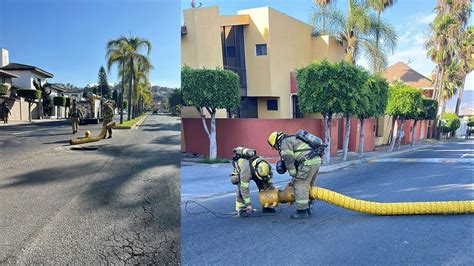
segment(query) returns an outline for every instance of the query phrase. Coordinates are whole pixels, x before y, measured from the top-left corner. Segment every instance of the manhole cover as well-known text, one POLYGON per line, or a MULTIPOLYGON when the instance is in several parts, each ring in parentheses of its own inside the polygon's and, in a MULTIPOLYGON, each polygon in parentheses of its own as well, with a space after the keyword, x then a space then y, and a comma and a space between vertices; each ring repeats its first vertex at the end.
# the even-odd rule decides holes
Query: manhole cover
POLYGON ((86 147, 78 146, 74 146, 69 148, 72 150, 80 150, 89 151, 93 151, 98 149, 98 147, 94 146, 84 146, 86 147))

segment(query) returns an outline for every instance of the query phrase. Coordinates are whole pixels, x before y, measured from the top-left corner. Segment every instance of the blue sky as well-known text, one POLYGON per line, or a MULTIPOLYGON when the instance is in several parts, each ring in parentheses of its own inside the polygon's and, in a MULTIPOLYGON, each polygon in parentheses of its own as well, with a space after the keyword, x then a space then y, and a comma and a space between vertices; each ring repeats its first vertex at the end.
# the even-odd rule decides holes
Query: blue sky
MULTIPOLYGON (((55 77, 49 82, 71 83, 80 87, 90 83, 96 83, 98 70, 101 65, 106 66, 106 42, 122 35, 131 35, 146 38, 152 42, 153 48, 150 57, 155 69, 150 74, 150 80, 152 84, 172 87, 179 86, 180 80, 180 5, 179 0, 172 1, 168 0, 40 0, 0 0, 0 47, 9 49, 10 62, 34 65, 53 73, 55 77)), ((109 82, 117 82, 117 72, 115 67, 109 75, 109 82)))
MULTIPOLYGON (((431 23, 435 17, 434 8, 436 4, 436 0, 398 0, 394 6, 388 9, 382 14, 382 18, 394 26, 397 31, 399 37, 398 46, 394 53, 389 56, 389 65, 393 64, 399 61, 408 63, 412 68, 429 77, 435 65, 426 57, 426 52, 423 45, 427 37, 426 32, 429 23, 431 23)), ((313 2, 312 0, 216 0, 196 0, 196 4, 202 3, 202 7, 219 6, 221 15, 235 15, 238 10, 265 6, 269 6, 275 9, 302 21, 308 23, 313 2)), ((474 90, 474 76, 471 72, 466 83, 465 90, 474 90)), ((347 0, 337 0, 336 4, 339 9, 345 11, 347 8, 347 0)), ((181 0, 182 9, 190 8, 191 0, 181 0)), ((357 63, 367 67, 367 63, 362 58, 357 63)))

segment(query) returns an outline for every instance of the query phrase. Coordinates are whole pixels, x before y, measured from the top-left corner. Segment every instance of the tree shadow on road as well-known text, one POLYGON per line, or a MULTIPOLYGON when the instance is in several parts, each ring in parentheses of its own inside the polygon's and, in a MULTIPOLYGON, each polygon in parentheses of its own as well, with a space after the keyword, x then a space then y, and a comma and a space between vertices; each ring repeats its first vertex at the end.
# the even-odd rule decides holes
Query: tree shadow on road
POLYGON ((149 124, 140 126, 141 130, 146 131, 180 131, 181 129, 181 125, 180 123, 176 123, 174 124, 149 124))

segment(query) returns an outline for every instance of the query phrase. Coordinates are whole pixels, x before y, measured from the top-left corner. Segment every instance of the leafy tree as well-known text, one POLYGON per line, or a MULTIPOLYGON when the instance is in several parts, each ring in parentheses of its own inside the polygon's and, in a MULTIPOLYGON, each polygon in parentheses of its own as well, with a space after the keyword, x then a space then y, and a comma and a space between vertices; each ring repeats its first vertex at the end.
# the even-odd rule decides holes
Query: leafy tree
POLYGON ((311 20, 314 27, 314 32, 318 34, 324 34, 328 33, 328 28, 332 28, 334 23, 334 18, 333 14, 335 10, 334 4, 335 0, 314 0, 313 9, 311 13, 311 20))
POLYGON ((234 110, 239 106, 240 100, 240 87, 238 75, 231 71, 219 69, 212 70, 210 69, 195 69, 188 67, 182 67, 181 80, 183 100, 186 105, 195 107, 200 112, 203 127, 210 140, 209 158, 212 160, 217 158, 217 151, 215 117, 217 109, 223 109, 234 110), (204 109, 208 111, 211 117, 210 131, 208 128, 205 120, 204 109))
MULTIPOLYGON (((400 82, 397 82, 390 85, 389 89, 388 100, 386 108, 385 113, 392 116, 395 124, 392 128, 392 137, 395 136, 396 128, 397 124, 396 121, 400 119, 400 130, 398 130, 397 142, 398 144, 398 150, 400 147, 404 123, 406 119, 417 117, 421 111, 422 107, 422 95, 421 90, 410 86, 400 82)), ((393 151, 393 149, 396 141, 392 140, 390 145, 389 152, 393 151)))
POLYGON ((24 98, 28 103, 29 120, 30 122, 32 121, 31 110, 31 105, 41 98, 41 91, 33 89, 16 89, 17 95, 24 98))
POLYGON ((51 93, 51 89, 50 91, 46 91, 46 87, 41 83, 41 79, 39 78, 35 79, 37 80, 33 80, 33 84, 36 89, 40 91, 41 91, 41 102, 42 108, 38 109, 40 110, 40 117, 43 118, 45 113, 51 112, 52 108, 50 111, 49 108, 51 108, 51 104, 49 102, 48 104, 49 97, 51 93))
POLYGON ((182 93, 180 89, 177 89, 173 91, 168 100, 169 105, 172 109, 173 108, 176 106, 180 105, 182 106, 183 104, 182 93))
POLYGON ((342 61, 335 64, 335 74, 338 78, 337 83, 334 84, 334 89, 337 93, 336 97, 343 102, 343 108, 342 112, 346 119, 346 132, 343 145, 343 161, 347 160, 348 149, 351 127, 351 117, 357 115, 361 110, 361 106, 359 106, 362 102, 360 98, 363 94, 364 88, 367 82, 369 76, 367 72, 356 66, 345 61, 342 61))
POLYGON ((437 101, 435 100, 430 99, 422 98, 422 104, 420 112, 418 115, 414 114, 412 114, 406 117, 408 119, 413 119, 414 121, 413 127, 412 130, 411 142, 410 146, 414 146, 415 142, 415 137, 417 122, 420 120, 424 120, 426 119, 431 120, 436 118, 436 114, 438 106, 437 101))
POLYGON ((43 114, 46 116, 51 116, 54 107, 53 102, 53 97, 49 95, 50 96, 44 97, 43 98, 43 114))
POLYGON ((470 127, 474 127, 474 116, 469 116, 467 126, 470 127))
POLYGON ((0 84, 0 95, 7 95, 8 93, 9 87, 10 89, 9 85, 5 84, 0 84))
POLYGON ((458 116, 454 113, 443 113, 442 117, 442 121, 446 122, 445 123, 442 127, 442 131, 443 133, 447 133, 449 132, 453 135, 455 134, 456 130, 460 127, 461 123, 461 122, 458 116))
POLYGON ((119 103, 118 94, 117 90, 113 90, 112 97, 113 100, 119 105, 120 105, 119 103))
POLYGON ((361 158, 363 157, 363 151, 365 136, 364 138, 365 123, 364 125, 365 119, 372 117, 377 117, 383 115, 387 104, 388 98, 388 84, 384 77, 377 75, 369 77, 366 85, 361 89, 360 103, 358 104, 359 110, 357 115, 360 121, 361 126, 360 131, 358 153, 358 157, 361 158))
POLYGON ((344 112, 346 104, 343 98, 339 97, 341 84, 340 83, 346 83, 347 80, 339 78, 336 65, 329 63, 326 59, 321 62, 314 62, 305 67, 297 70, 297 84, 299 89, 298 96, 300 103, 300 108, 302 112, 306 114, 313 113, 320 113, 323 115, 325 127, 325 142, 327 145, 324 159, 326 164, 330 162, 330 152, 331 142, 330 127, 333 116, 335 114, 344 112))
POLYGON ((98 91, 100 92, 101 96, 107 99, 110 99, 111 95, 111 91, 110 87, 108 83, 107 75, 104 67, 102 65, 99 70, 98 77, 98 91))

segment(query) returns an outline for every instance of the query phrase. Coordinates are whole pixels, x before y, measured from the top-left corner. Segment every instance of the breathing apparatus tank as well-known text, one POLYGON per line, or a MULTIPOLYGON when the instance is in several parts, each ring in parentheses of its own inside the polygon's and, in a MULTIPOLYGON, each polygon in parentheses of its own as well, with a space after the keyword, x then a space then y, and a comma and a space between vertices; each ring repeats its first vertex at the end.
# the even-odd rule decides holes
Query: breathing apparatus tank
POLYGON ((256 155, 256 151, 253 149, 242 147, 237 147, 233 149, 234 157, 243 158, 248 159, 253 157, 256 155))
POLYGON ((296 134, 296 137, 304 142, 310 146, 311 148, 316 149, 321 146, 323 145, 323 143, 321 139, 306 131, 306 130, 300 129, 302 130, 298 130, 296 134))

